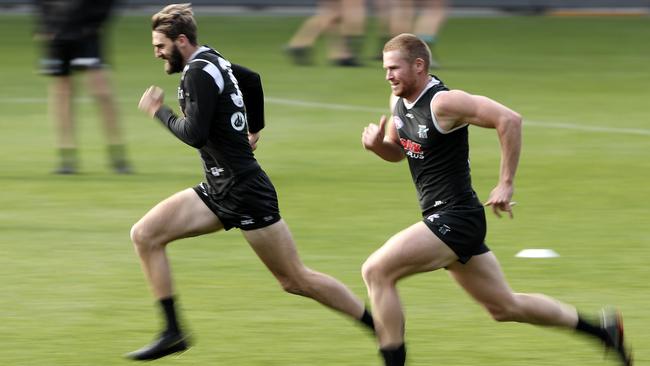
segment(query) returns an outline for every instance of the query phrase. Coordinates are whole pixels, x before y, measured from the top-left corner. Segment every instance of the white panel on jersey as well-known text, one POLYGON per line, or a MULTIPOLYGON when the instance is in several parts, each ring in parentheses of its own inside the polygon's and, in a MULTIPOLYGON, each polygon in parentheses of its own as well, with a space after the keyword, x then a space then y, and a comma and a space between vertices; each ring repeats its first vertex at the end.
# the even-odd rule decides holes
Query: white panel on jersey
POLYGON ((219 95, 223 91, 224 87, 224 80, 220 70, 212 63, 206 60, 200 59, 196 59, 189 62, 194 62, 199 61, 204 62, 207 64, 201 69, 210 75, 214 80, 218 88, 219 95))
POLYGON ((432 99, 429 107, 430 107, 431 114, 433 123, 437 131, 441 133, 442 134, 448 134, 464 127, 468 125, 468 123, 464 123, 461 125, 448 131, 445 130, 440 127, 438 123, 435 115, 433 111, 432 106, 433 102, 438 95, 448 92, 443 90, 444 91, 440 91, 434 95, 432 99))

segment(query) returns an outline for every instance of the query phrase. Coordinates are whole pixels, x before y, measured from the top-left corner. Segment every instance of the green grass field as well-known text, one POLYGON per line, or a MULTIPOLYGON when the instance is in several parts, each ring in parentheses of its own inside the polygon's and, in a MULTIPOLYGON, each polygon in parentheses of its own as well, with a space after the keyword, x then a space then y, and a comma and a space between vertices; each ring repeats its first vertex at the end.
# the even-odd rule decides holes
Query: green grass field
MULTIPOLYGON (((571 18, 511 17, 449 19, 438 52, 445 68, 436 73, 452 87, 490 96, 524 114, 524 146, 516 187, 516 220, 489 218, 488 239, 515 291, 547 293, 593 314, 604 304, 619 305, 626 317, 626 332, 639 365, 650 365, 649 342, 650 218, 650 24, 647 18, 571 18), (552 248, 562 256, 552 259, 520 259, 514 255, 523 248, 552 248)), ((46 79, 36 73, 39 47, 31 41, 31 17, 0 16, 2 40, 0 170, 0 366, 128 365, 120 356, 148 342, 161 324, 129 239, 129 227, 159 200, 202 180, 198 155, 136 109, 141 92, 151 84, 163 85, 173 106, 178 77, 164 75, 161 61, 153 58, 148 17, 123 17, 114 24, 111 42, 117 95, 136 175, 118 177, 109 171, 95 107, 81 91, 78 114, 83 175, 58 177, 49 173, 55 165, 54 132, 47 114, 46 79)), ((389 91, 379 62, 370 60, 364 68, 345 69, 327 66, 321 46, 318 66, 293 67, 279 50, 302 20, 300 17, 199 17, 200 38, 232 59, 262 73, 267 97, 267 124, 256 155, 278 188, 282 212, 293 231, 305 264, 339 278, 366 300, 360 269, 362 262, 393 233, 420 219, 407 165, 384 163, 360 148, 362 128, 386 112, 389 91)), ((158 360, 156 365, 381 365, 374 342, 365 331, 348 320, 310 300, 284 294, 236 230, 174 243, 169 249, 185 321, 197 341, 195 347, 181 357, 158 360)), ((494 322, 448 278, 444 270, 407 279, 399 285, 406 310, 410 366, 421 365, 617 365, 595 343, 563 331, 494 322)), ((473 128, 471 132, 473 179, 476 190, 484 200, 498 179, 499 149, 495 131, 473 128)), ((369 36, 368 57, 375 41, 369 36)))

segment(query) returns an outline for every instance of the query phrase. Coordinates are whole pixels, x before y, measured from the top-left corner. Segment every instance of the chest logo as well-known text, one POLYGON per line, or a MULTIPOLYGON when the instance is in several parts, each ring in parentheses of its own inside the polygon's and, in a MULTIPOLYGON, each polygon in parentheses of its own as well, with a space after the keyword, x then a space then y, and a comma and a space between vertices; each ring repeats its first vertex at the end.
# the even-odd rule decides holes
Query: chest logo
POLYGON ((244 102, 243 97, 241 94, 242 93, 234 93, 230 94, 231 99, 235 105, 235 106, 240 107, 240 108, 244 106, 244 102))
POLYGON ((246 126, 246 119, 245 115, 241 112, 235 112, 231 117, 231 126, 237 131, 243 131, 246 126))
POLYGON ((397 129, 401 129, 404 125, 403 121, 397 116, 394 116, 393 118, 393 122, 396 128, 397 129))
POLYGON ((426 125, 418 125, 418 137, 421 138, 428 138, 428 134, 429 128, 428 129, 426 125))

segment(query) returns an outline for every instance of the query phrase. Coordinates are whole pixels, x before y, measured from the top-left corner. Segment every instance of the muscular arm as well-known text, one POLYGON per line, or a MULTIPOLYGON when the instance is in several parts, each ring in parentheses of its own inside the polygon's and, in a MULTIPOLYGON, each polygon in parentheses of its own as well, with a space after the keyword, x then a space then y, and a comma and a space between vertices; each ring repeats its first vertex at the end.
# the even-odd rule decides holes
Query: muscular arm
POLYGON ((486 128, 496 129, 501 147, 501 159, 499 181, 497 185, 493 190, 486 205, 492 205, 494 211, 498 216, 500 210, 511 213, 510 202, 514 190, 513 186, 520 155, 522 138, 521 134, 522 120, 520 115, 507 107, 493 100, 483 96, 475 96, 459 90, 454 90, 441 94, 432 101, 431 108, 440 128, 444 130, 451 130, 465 123, 471 124, 486 128))
POLYGON ((161 121, 175 136, 185 143, 196 148, 200 148, 204 146, 207 140, 215 111, 215 99, 219 92, 218 88, 213 79, 208 73, 198 68, 192 68, 187 71, 185 75, 185 84, 186 88, 185 92, 190 95, 186 99, 185 112, 185 117, 179 117, 168 107, 163 105, 155 112, 155 117, 161 121))

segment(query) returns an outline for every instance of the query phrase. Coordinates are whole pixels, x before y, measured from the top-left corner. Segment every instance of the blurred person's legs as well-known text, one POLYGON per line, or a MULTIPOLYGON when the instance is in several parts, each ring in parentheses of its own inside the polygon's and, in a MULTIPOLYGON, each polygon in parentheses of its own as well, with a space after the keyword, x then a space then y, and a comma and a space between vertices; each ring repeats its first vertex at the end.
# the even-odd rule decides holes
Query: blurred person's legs
POLYGON ((126 157, 125 146, 121 132, 119 123, 117 107, 114 97, 114 93, 109 80, 109 74, 104 63, 101 51, 102 43, 99 35, 93 35, 80 40, 76 56, 71 62, 72 69, 86 71, 87 83, 88 89, 98 105, 100 110, 103 128, 107 143, 107 151, 112 169, 117 173, 122 174, 127 174, 131 173, 131 168, 126 157))
POLYGON ((291 38, 285 50, 294 63, 301 65, 307 65, 312 63, 313 51, 313 47, 317 39, 328 29, 332 28, 340 19, 342 15, 341 10, 340 0, 320 0, 315 14, 306 20, 291 38))
POLYGON ((360 58, 363 50, 366 14, 365 0, 341 0, 342 12, 342 16, 339 29, 341 41, 341 45, 338 49, 338 54, 335 54, 332 60, 334 64, 342 66, 356 66, 360 65, 360 58))
POLYGON ((415 21, 413 29, 413 33, 425 42, 429 47, 432 53, 431 68, 439 68, 439 63, 435 54, 435 48, 439 31, 446 19, 447 13, 447 4, 446 0, 417 0, 418 6, 418 15, 415 21))
POLYGON ((72 101, 73 95, 73 85, 74 81, 70 75, 60 75, 53 78, 50 84, 49 91, 49 107, 51 118, 53 119, 57 136, 57 144, 59 156, 59 165, 54 172, 58 174, 72 174, 76 173, 78 168, 77 153, 73 115, 72 101))
POLYGON ((128 174, 132 172, 131 168, 126 156, 125 146, 120 128, 117 108, 110 82, 107 70, 102 68, 88 69, 88 87, 99 106, 108 147, 108 154, 112 169, 117 173, 124 174, 128 174))
POLYGON ((113 93, 100 56, 100 45, 98 36, 92 36, 87 38, 63 41, 55 40, 49 42, 46 49, 46 54, 42 61, 42 73, 53 77, 49 91, 49 106, 51 117, 55 123, 60 160, 59 166, 54 172, 60 174, 75 174, 78 170, 78 165, 76 133, 73 103, 74 93, 74 81, 72 75, 72 70, 81 70, 87 72, 89 90, 98 103, 100 108, 112 167, 117 173, 130 173, 131 169, 126 158, 125 149, 120 132, 113 93))
POLYGON ((412 33, 412 25, 415 17, 414 0, 375 0, 375 7, 377 15, 378 27, 378 39, 379 37, 378 51, 375 57, 378 60, 382 60, 383 56, 382 52, 384 44, 389 40, 395 36, 404 33, 412 33))

